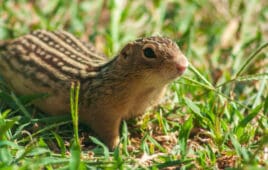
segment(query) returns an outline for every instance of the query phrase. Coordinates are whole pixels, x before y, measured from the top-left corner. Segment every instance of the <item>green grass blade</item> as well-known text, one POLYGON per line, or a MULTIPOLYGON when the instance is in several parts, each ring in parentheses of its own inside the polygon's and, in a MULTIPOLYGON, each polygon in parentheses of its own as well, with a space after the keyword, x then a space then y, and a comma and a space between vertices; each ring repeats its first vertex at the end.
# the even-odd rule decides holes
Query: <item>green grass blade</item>
POLYGON ((101 142, 101 141, 94 137, 90 136, 89 138, 90 138, 92 142, 99 146, 103 149, 103 153, 106 160, 107 159, 109 158, 109 150, 106 145, 101 142))
POLYGON ((198 77, 204 82, 206 83, 205 87, 206 86, 211 89, 215 89, 213 85, 198 71, 190 62, 189 65, 189 69, 198 77))
POLYGON ((122 125, 122 137, 123 149, 123 153, 128 156, 129 154, 127 149, 128 143, 128 129, 127 124, 124 120, 123 122, 122 125))
POLYGON ((61 153, 62 157, 66 157, 66 148, 64 144, 64 141, 57 133, 53 132, 53 134, 58 144, 58 145, 60 148, 61 153))
POLYGON ((11 96, 14 101, 19 108, 25 116, 26 118, 30 120, 31 119, 31 115, 24 106, 15 95, 14 93, 11 93, 11 96))
POLYGON ((75 84, 74 81, 71 85, 70 95, 70 99, 71 113, 73 122, 74 138, 74 142, 72 143, 71 150, 71 158, 69 164, 71 170, 74 170, 79 169, 80 165, 81 157, 80 159, 81 152, 81 148, 79 140, 78 129, 78 103, 80 87, 80 83, 75 84))
POLYGON ((242 64, 241 68, 239 69, 235 75, 235 77, 236 77, 240 76, 243 72, 251 63, 258 55, 261 51, 267 47, 268 47, 268 42, 266 43, 265 43, 256 49, 248 58, 245 62, 246 63, 242 64))
POLYGON ((80 169, 80 160, 81 150, 80 145, 75 142, 74 142, 71 147, 71 156, 69 164, 70 170, 75 170, 80 169))
POLYGON ((202 117, 203 117, 201 113, 200 108, 193 102, 188 98, 186 97, 184 98, 186 105, 187 103, 187 105, 197 116, 202 117))
POLYGON ((233 79, 227 81, 216 86, 216 88, 219 88, 228 84, 238 82, 248 81, 259 80, 264 80, 268 79, 268 73, 259 73, 261 74, 256 74, 250 75, 240 76, 233 79))
POLYGON ((181 150, 180 151, 182 158, 183 160, 187 153, 187 142, 190 132, 193 127, 193 120, 192 116, 190 117, 189 117, 181 127, 181 130, 180 130, 178 139, 181 150))
POLYGON ((247 125, 255 118, 262 108, 262 104, 259 105, 255 108, 243 119, 239 122, 238 128, 243 128, 247 125))
POLYGON ((0 140, 3 140, 5 138, 6 132, 12 128, 17 122, 18 124, 18 120, 19 121, 21 117, 17 116, 18 117, 14 117, 9 119, 4 120, 0 118, 0 140))

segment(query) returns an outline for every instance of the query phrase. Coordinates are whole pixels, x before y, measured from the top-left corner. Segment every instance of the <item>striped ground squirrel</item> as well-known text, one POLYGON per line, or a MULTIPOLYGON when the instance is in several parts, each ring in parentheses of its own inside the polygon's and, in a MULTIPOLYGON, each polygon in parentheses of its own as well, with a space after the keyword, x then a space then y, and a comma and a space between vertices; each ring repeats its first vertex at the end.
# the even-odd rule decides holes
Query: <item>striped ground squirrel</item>
POLYGON ((116 57, 109 61, 106 56, 97 52, 93 46, 84 43, 79 40, 67 32, 61 31, 50 32, 50 31, 39 30, 32 33, 13 40, 0 42, 0 72, 8 84, 19 94, 28 95, 26 94, 47 93, 48 97, 44 100, 38 101, 34 104, 41 110, 52 115, 66 114, 70 111, 69 102, 69 94, 70 86, 72 81, 80 81, 81 85, 79 103, 79 119, 91 127, 110 149, 114 148, 119 142, 119 128, 121 120, 136 116, 141 114, 150 106, 157 104, 164 93, 168 83, 182 75, 188 65, 187 60, 176 44, 167 38, 155 37, 141 38, 127 44, 119 53, 116 57))

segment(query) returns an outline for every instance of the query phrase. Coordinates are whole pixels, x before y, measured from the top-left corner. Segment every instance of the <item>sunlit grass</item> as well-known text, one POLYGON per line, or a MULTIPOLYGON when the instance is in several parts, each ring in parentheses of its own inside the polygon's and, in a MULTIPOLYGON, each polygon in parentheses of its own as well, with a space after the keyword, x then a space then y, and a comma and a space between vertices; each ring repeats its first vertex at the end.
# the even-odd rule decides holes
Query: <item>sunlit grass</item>
POLYGON ((98 49, 111 57, 115 56, 119 49, 127 42, 143 36, 158 35, 168 36, 178 43, 191 64, 185 75, 171 84, 170 89, 160 106, 149 111, 142 117, 122 123, 121 132, 121 146, 109 152, 106 146, 89 132, 82 126, 78 126, 78 100, 77 86, 72 86, 70 98, 72 105, 69 118, 65 116, 48 117, 31 106, 32 101, 42 99, 43 95, 29 96, 17 96, 1 80, 0 103, 0 169, 45 169, 92 168, 115 169, 142 168, 159 169, 168 167, 190 169, 217 169, 230 167, 237 168, 268 168, 267 154, 268 132, 268 82, 267 35, 268 5, 266 1, 259 0, 253 1, 240 0, 234 1, 216 1, 212 0, 192 1, 116 1, 66 1, 62 0, 30 2, 22 0, 14 1, 1 0, 0 9, 0 39, 10 39, 27 33, 36 29, 46 29, 51 30, 64 29, 74 34, 84 40, 92 42, 98 49))

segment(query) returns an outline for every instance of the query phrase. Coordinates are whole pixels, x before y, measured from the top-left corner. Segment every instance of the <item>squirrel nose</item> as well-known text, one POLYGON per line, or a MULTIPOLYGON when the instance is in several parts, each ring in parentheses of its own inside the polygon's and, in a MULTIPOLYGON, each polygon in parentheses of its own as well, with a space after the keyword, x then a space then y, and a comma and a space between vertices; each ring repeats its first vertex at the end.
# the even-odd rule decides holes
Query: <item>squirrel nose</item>
POLYGON ((176 69, 177 69, 179 73, 183 73, 185 71, 189 64, 188 65, 188 61, 184 55, 180 55, 182 56, 178 57, 178 61, 176 63, 176 69))

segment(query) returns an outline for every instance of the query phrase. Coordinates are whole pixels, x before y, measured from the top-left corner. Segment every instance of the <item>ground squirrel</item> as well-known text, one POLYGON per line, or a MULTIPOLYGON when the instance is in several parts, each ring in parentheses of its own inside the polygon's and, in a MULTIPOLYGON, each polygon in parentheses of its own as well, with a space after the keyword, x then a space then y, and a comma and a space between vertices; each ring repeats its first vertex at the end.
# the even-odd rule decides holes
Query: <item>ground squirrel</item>
POLYGON ((119 53, 116 57, 109 61, 105 55, 98 53, 92 45, 85 44, 67 32, 61 31, 50 32, 50 31, 39 30, 32 33, 13 40, 0 42, 0 73, 11 87, 19 94, 27 95, 25 94, 47 93, 49 97, 34 104, 43 111, 52 115, 66 114, 70 111, 69 102, 69 94, 70 86, 72 81, 80 81, 81 85, 79 103, 79 119, 83 122, 90 126, 110 149, 114 148, 119 142, 119 127, 122 120, 142 114, 147 107, 157 104, 165 91, 167 84, 183 74, 188 65, 188 61, 174 42, 167 38, 157 37, 158 36, 138 39, 127 44, 119 53))

